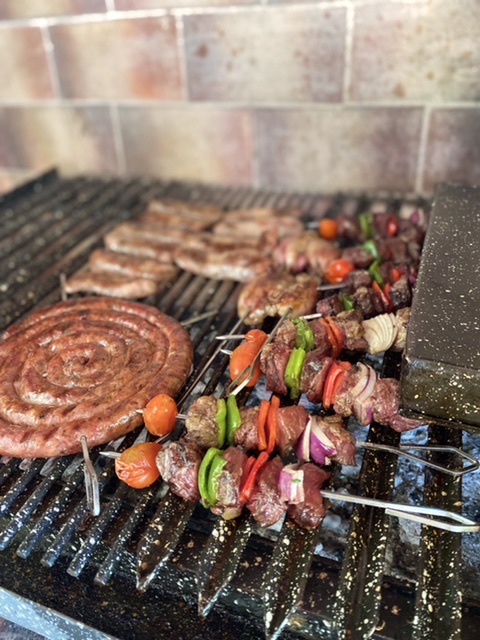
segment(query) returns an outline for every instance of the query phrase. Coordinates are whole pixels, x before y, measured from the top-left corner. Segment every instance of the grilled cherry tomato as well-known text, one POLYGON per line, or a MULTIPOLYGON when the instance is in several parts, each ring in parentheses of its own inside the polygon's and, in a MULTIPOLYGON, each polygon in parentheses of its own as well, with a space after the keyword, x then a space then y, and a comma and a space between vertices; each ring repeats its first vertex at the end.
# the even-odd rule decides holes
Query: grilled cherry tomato
POLYGON ((143 412, 143 416, 146 428, 151 433, 156 436, 163 437, 171 433, 175 426, 178 410, 175 400, 170 396, 166 394, 159 394, 151 399, 146 406, 143 412))
POLYGON ((340 258, 331 262, 328 266, 327 270, 324 277, 327 283, 332 284, 338 284, 344 282, 349 273, 355 269, 355 266, 349 261, 345 259, 340 258))
POLYGON ((120 457, 115 460, 115 470, 118 477, 129 486, 138 489, 147 487, 154 483, 160 477, 160 473, 156 464, 156 456, 161 449, 161 444, 150 442, 134 445, 123 452, 120 457))
POLYGON ((318 226, 319 236, 326 240, 335 240, 338 235, 338 225, 337 221, 329 218, 325 218, 320 220, 318 226))
MULTIPOLYGON (((249 367, 267 339, 267 334, 263 331, 254 329, 248 332, 245 337, 245 342, 238 346, 232 353, 230 359, 230 376, 231 380, 236 380, 245 369, 249 367)), ((260 363, 257 362, 252 376, 246 386, 251 387, 255 386, 261 376, 260 363)))

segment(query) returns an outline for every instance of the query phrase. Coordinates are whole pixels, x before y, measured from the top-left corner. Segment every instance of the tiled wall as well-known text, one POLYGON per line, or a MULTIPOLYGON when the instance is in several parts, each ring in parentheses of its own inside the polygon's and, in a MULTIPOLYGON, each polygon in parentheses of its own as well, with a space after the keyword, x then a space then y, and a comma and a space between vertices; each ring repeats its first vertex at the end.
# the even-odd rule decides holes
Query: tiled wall
POLYGON ((315 2, 284 0, 0 0, 0 191, 47 167, 56 166, 66 175, 80 173, 154 175, 166 178, 292 190, 350 191, 386 189, 430 194, 437 182, 447 180, 480 183, 480 0, 319 0, 315 2))

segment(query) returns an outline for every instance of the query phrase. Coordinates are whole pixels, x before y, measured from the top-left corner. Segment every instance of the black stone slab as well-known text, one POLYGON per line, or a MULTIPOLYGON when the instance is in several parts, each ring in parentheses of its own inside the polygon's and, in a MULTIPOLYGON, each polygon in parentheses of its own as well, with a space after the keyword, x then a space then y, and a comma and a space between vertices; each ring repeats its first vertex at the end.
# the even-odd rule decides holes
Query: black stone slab
POLYGON ((401 412, 407 415, 421 415, 442 421, 480 427, 480 186, 442 184, 436 190, 430 221, 423 250, 419 275, 412 304, 412 311, 401 373, 401 412))

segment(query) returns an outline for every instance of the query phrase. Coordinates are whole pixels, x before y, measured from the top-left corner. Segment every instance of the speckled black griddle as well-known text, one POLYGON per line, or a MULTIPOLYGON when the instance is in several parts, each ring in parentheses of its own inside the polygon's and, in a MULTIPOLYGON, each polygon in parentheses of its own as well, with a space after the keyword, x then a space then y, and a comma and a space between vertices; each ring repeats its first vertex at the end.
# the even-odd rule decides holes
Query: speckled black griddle
POLYGON ((418 280, 413 301, 401 378, 401 412, 411 415, 418 414, 444 421, 480 427, 480 186, 474 187, 461 185, 443 184, 437 188, 422 256, 418 280))

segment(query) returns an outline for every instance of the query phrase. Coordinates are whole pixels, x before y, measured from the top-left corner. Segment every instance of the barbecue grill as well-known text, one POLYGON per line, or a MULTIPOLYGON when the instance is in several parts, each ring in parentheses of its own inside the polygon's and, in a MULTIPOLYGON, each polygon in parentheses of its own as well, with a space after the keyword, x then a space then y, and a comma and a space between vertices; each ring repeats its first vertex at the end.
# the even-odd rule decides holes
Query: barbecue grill
MULTIPOLYGON (((136 492, 116 480, 113 463, 96 449, 89 452, 99 477, 101 512, 96 518, 88 512, 82 455, 49 460, 2 459, 0 466, 0 615, 50 638, 174 638, 249 639, 266 637, 331 639, 368 637, 407 640, 475 638, 480 620, 480 602, 475 581, 480 533, 463 536, 472 564, 461 565, 462 536, 430 527, 403 527, 381 509, 362 505, 332 504, 324 525, 317 531, 300 530, 289 523, 266 531, 254 526, 247 516, 233 522, 219 521, 199 505, 194 507, 157 487, 136 492), (412 538, 403 552, 405 535, 410 531, 412 538)), ((0 198, 0 331, 38 306, 45 306, 60 300, 60 275, 68 276, 83 266, 92 250, 102 245, 103 235, 121 220, 136 216, 153 197, 170 197, 222 206, 225 210, 255 206, 300 206, 307 221, 342 210, 389 209, 404 213, 430 204, 415 196, 384 194, 284 194, 241 188, 213 187, 146 179, 63 178, 52 171, 0 198)), ((228 333, 236 321, 236 299, 240 285, 182 273, 156 296, 144 300, 182 322, 198 318, 189 328, 195 350, 194 369, 183 392, 208 394, 224 387, 228 357, 219 353, 215 335, 228 333)), ((461 512, 462 481, 384 452, 364 451, 360 467, 348 475, 336 474, 332 483, 361 495, 386 500, 410 498, 416 502, 461 512)), ((480 449, 480 437, 461 429, 434 425, 420 431, 425 443, 462 447, 473 453, 480 449)), ((398 445, 401 435, 374 424, 363 434, 368 442, 398 445)), ((399 359, 389 357, 379 364, 387 375, 399 375, 399 359)), ((463 514, 478 520, 475 503, 466 501, 463 514)), ((453 465, 452 454, 443 453, 440 462, 453 465)), ((138 429, 124 438, 131 445, 138 437, 138 429)), ((469 491, 480 481, 468 480, 469 491)))

